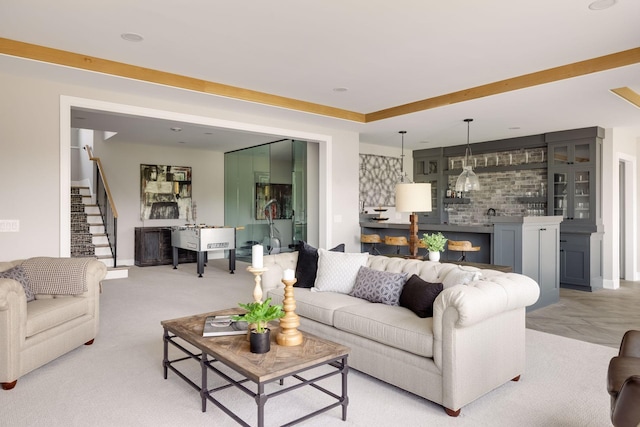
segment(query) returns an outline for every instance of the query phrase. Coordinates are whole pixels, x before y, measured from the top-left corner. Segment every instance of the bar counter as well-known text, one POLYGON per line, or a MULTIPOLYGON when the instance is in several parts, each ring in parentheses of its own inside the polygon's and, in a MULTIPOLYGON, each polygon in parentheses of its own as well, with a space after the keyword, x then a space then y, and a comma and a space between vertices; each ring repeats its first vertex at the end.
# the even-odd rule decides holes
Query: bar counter
MULTIPOLYGON (((470 241, 473 246, 480 246, 480 252, 466 252, 466 261, 471 262, 489 264, 493 264, 493 224, 456 225, 452 224, 418 224, 419 228, 418 235, 420 239, 424 233, 441 232, 447 239, 457 241, 463 240, 470 241)), ((362 220, 360 224, 362 234, 379 234, 384 243, 384 236, 402 236, 409 237, 409 223, 382 222, 367 220, 362 220)), ((457 260, 463 255, 459 252, 448 251, 445 245, 445 251, 441 255, 441 260, 457 260)), ((381 254, 396 254, 398 247, 379 244, 375 246, 381 254)), ((363 252, 367 251, 371 253, 372 249, 370 244, 360 244, 363 252)), ((399 247, 400 255, 409 255, 408 247, 399 247)), ((419 249, 419 255, 426 255, 426 249, 419 249)))

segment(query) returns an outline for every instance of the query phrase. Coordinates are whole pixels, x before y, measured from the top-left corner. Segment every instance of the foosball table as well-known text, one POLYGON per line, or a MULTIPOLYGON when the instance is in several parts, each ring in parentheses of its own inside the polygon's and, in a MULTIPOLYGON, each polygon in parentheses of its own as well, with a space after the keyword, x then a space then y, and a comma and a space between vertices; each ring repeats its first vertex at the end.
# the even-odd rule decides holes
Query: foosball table
POLYGON ((184 226, 173 226, 171 232, 171 239, 173 250, 173 267, 177 270, 178 262, 178 249, 183 249, 197 252, 197 271, 198 277, 202 277, 207 257, 209 251, 229 251, 229 270, 232 275, 235 270, 235 233, 236 229, 233 227, 198 225, 186 225, 184 226))

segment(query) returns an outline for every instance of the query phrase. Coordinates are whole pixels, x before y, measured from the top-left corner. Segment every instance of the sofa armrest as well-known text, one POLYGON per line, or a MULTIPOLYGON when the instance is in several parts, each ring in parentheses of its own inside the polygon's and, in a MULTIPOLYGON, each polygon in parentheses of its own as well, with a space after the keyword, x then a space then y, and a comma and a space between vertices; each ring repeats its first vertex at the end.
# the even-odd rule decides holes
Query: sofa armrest
POLYGON ((440 365, 440 357, 442 357, 442 347, 456 345, 452 343, 443 343, 445 330, 452 330, 468 328, 503 313, 524 308, 533 304, 538 300, 540 292, 538 284, 532 279, 524 275, 513 273, 507 273, 493 276, 488 280, 477 280, 465 285, 458 285, 445 289, 436 299, 434 303, 433 328, 434 340, 434 353, 436 364, 440 365))
POLYGON ((284 286, 281 281, 283 276, 284 270, 291 269, 295 271, 297 263, 298 252, 286 252, 272 255, 268 255, 263 258, 263 265, 267 270, 262 276, 261 282, 264 295, 266 295, 268 291, 284 286))
POLYGON ((465 285, 457 285, 444 290, 434 303, 434 335, 441 328, 442 314, 449 307, 455 308, 459 314, 455 326, 460 327, 469 326, 502 312, 524 307, 534 304, 538 300, 540 292, 538 284, 532 279, 523 275, 512 273, 491 277, 491 280, 477 280, 465 285))

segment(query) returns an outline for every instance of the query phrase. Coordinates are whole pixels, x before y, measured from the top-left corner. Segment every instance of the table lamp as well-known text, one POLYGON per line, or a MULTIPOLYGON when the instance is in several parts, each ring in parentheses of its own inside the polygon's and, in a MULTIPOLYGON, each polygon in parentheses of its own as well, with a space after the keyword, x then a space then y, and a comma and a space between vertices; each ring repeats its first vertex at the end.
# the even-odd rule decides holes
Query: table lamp
POLYGON ((395 189, 396 212, 410 212, 409 243, 409 250, 411 257, 416 258, 418 249, 418 221, 417 212, 429 212, 432 210, 431 199, 431 183, 397 183, 395 189))

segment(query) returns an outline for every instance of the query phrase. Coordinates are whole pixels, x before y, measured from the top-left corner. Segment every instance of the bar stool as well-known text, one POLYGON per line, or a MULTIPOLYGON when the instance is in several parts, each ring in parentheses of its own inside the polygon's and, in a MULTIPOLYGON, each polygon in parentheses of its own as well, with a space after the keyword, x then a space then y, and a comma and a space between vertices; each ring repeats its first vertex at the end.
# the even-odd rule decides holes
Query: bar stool
POLYGON ((369 244, 371 245, 371 249, 370 253, 379 255, 381 254, 378 249, 377 250, 376 244, 381 244, 383 243, 381 237, 377 234, 361 234, 361 243, 365 244, 369 244))
POLYGON ((461 256, 457 261, 466 261, 466 252, 475 252, 480 251, 481 247, 479 246, 472 246, 472 243, 468 241, 453 241, 449 240, 448 245, 448 251, 461 252, 461 256))
POLYGON ((391 246, 396 246, 396 254, 400 254, 400 247, 403 246, 409 246, 408 239, 404 236, 385 236, 384 244, 391 246))

